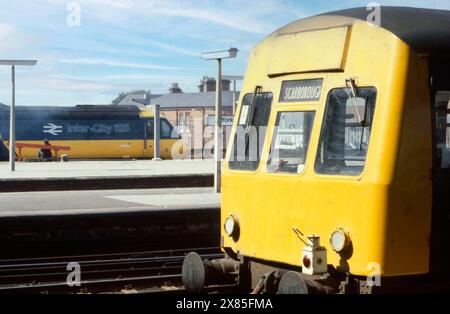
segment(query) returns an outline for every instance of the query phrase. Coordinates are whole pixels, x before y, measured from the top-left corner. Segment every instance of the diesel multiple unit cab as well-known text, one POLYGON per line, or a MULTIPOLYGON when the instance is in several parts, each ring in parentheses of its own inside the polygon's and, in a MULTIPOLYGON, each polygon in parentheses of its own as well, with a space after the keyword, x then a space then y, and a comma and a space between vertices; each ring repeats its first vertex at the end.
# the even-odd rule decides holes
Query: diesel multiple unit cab
POLYGON ((450 102, 450 11, 443 11, 393 7, 381 7, 381 27, 368 23, 366 8, 351 9, 303 19, 279 29, 257 45, 251 53, 240 102, 223 170, 221 217, 223 226, 221 244, 226 256, 224 260, 202 261, 196 253, 187 255, 183 267, 183 280, 188 291, 199 292, 207 285, 235 283, 244 291, 290 293, 308 293, 406 291, 410 289, 441 288, 450 282, 450 102))
MULTIPOLYGON (((43 140, 48 139, 51 145, 70 146, 70 158, 78 159, 119 158, 153 158, 154 120, 152 111, 142 110, 135 106, 125 106, 87 105, 86 106, 64 107, 42 107, 20 106, 16 108, 16 141, 21 143, 36 144, 43 144, 43 140)), ((183 146, 179 135, 167 119, 162 118, 160 134, 161 142, 161 158, 172 159, 172 148, 176 149, 176 154, 182 154, 183 146)), ((3 151, 9 146, 9 106, 0 105, 0 131, 1 139, 4 144, 3 151)), ((22 154, 24 158, 36 158, 38 149, 25 148, 22 154)))

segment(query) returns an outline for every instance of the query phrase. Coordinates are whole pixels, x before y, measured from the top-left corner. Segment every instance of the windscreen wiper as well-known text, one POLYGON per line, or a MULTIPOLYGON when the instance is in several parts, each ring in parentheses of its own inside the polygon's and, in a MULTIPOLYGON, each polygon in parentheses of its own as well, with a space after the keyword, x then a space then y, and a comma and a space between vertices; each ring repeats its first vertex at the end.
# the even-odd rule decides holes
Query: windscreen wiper
POLYGON ((368 114, 368 100, 369 99, 365 98, 364 105, 364 117, 361 117, 361 114, 359 110, 357 101, 358 97, 358 91, 355 80, 352 78, 348 78, 350 79, 346 79, 346 84, 348 88, 351 92, 350 98, 352 99, 352 103, 354 108, 354 112, 356 113, 358 122, 359 124, 362 128, 360 140, 360 146, 359 150, 362 151, 363 149, 363 143, 364 133, 366 125, 368 114))
POLYGON ((254 90, 252 97, 252 100, 250 104, 250 108, 249 116, 247 119, 246 127, 248 132, 248 128, 252 126, 252 122, 254 117, 255 109, 256 102, 258 94, 262 94, 262 86, 257 85, 254 90))
POLYGON ((361 125, 362 127, 362 131, 360 141, 360 151, 364 150, 363 149, 363 141, 364 133, 366 125, 366 123, 368 119, 369 115, 368 114, 368 108, 369 99, 367 98, 365 98, 365 106, 364 115, 364 119, 361 125))
POLYGON ((245 137, 245 156, 249 156, 249 151, 250 133, 252 129, 253 121, 254 117, 257 98, 258 94, 262 94, 262 86, 257 85, 254 90, 254 92, 252 96, 252 100, 250 104, 249 113, 249 117, 247 117, 245 133, 244 135, 245 137))
POLYGON ((358 91, 357 89, 355 80, 353 78, 345 79, 347 88, 350 90, 351 94, 349 94, 350 98, 351 98, 354 111, 357 116, 358 123, 359 123, 362 127, 365 122, 361 116, 361 113, 359 112, 357 100, 358 98, 358 91))

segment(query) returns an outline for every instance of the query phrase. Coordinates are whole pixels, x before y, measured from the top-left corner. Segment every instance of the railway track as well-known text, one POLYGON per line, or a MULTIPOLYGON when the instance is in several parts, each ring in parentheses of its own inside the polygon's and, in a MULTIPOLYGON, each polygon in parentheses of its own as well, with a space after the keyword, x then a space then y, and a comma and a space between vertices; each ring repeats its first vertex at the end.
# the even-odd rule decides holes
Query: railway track
POLYGON ((116 292, 129 293, 170 293, 178 291, 182 285, 181 272, 184 256, 191 251, 199 252, 204 259, 214 259, 224 257, 219 248, 210 248, 198 248, 162 251, 136 252, 119 254, 85 255, 27 259, 10 259, 0 260, 0 293, 112 293, 116 292))
POLYGON ((0 261, 10 259, 43 258, 49 256, 74 256, 85 255, 167 250, 167 248, 188 249, 194 244, 199 247, 218 247, 220 243, 220 208, 194 208, 196 209, 144 210, 137 212, 122 211, 113 213, 97 211, 68 215, 63 212, 54 214, 4 217, 0 217, 0 261))

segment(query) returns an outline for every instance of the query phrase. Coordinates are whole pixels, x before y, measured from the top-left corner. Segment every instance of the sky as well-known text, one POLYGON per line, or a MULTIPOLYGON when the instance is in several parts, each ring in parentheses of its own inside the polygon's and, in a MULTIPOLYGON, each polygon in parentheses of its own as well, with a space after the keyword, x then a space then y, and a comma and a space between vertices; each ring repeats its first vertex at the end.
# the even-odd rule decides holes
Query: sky
MULTIPOLYGON (((370 1, 350 0, 221 0, 79 0, 75 1, 57 0, 0 0, 0 59, 39 59, 36 67, 21 67, 16 70, 17 87, 16 104, 24 105, 72 106, 78 104, 108 104, 122 91, 141 89, 149 90, 153 93, 167 93, 172 82, 178 82, 184 92, 195 92, 203 75, 216 76, 216 63, 201 59, 201 52, 227 49, 234 46, 239 49, 238 58, 224 61, 224 75, 244 75, 248 56, 252 48, 266 36, 281 26, 305 17, 333 10, 369 5, 370 1)), ((450 10, 450 0, 379 0, 380 5, 410 6, 450 10)), ((0 70, 0 103, 11 104, 10 68, 2 66, 0 70)))

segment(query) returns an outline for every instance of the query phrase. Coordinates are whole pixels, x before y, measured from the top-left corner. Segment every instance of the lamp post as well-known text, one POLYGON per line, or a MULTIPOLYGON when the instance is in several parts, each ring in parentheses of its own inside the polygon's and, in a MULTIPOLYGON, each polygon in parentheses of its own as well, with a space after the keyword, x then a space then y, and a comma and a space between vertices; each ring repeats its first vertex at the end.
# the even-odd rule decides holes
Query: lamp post
POLYGON ((10 121, 9 144, 9 157, 10 171, 15 172, 15 66, 34 66, 37 62, 37 60, 0 60, 0 65, 12 66, 11 67, 12 94, 12 101, 10 109, 10 121))
POLYGON ((214 189, 216 193, 221 193, 221 178, 222 156, 222 144, 223 140, 222 135, 222 60, 224 59, 235 58, 237 55, 238 49, 234 48, 230 48, 229 50, 225 50, 209 52, 202 53, 202 57, 207 60, 217 60, 218 66, 218 73, 216 83, 216 105, 215 112, 216 110, 215 129, 214 162, 215 166, 214 177, 214 189))

